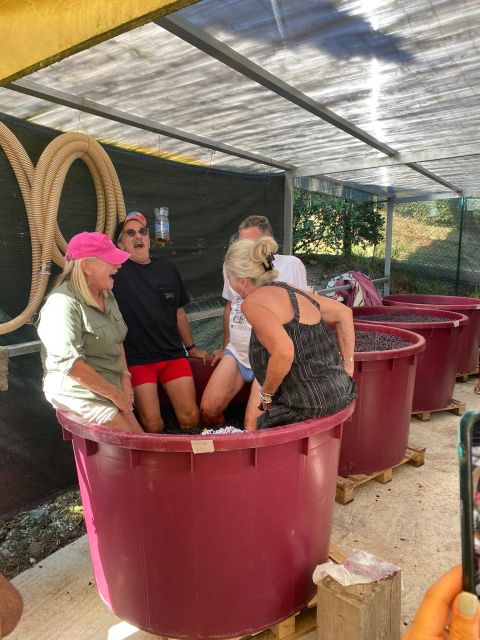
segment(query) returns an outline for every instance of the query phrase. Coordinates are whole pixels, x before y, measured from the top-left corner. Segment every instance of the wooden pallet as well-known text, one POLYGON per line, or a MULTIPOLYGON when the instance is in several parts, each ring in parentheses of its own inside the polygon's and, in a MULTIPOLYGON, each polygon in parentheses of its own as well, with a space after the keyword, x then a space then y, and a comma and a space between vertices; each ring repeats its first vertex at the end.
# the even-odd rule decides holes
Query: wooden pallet
POLYGON ((478 367, 474 370, 469 372, 465 372, 457 373, 456 376, 456 380, 459 382, 467 382, 470 376, 479 376, 479 369, 478 367))
MULTIPOLYGON (((244 640, 248 639, 263 640, 296 640, 313 631, 317 628, 317 616, 316 605, 317 601, 315 596, 305 607, 293 615, 268 629, 248 636, 240 636, 228 639, 231 640, 244 640)), ((175 640, 166 636, 156 636, 161 640, 175 640)))
POLYGON ((444 411, 447 411, 456 415, 461 416, 465 412, 466 408, 466 403, 458 401, 459 400, 452 399, 450 405, 441 409, 437 409, 429 411, 422 411, 412 412, 412 416, 414 416, 422 421, 429 421, 431 418, 431 414, 444 411))
POLYGON ((283 621, 275 625, 269 629, 259 633, 254 636, 255 640, 296 640, 309 633, 315 630, 317 626, 317 620, 316 603, 312 607, 307 606, 297 613, 283 621))
POLYGON ((418 447, 413 444, 409 444, 406 450, 405 455, 399 463, 390 468, 371 474, 362 474, 343 476, 337 476, 336 495, 336 501, 344 505, 350 503, 354 498, 354 493, 357 488, 368 481, 373 480, 380 483, 385 484, 391 481, 393 477, 393 469, 398 467, 406 463, 418 467, 424 464, 426 448, 422 447, 418 447))
MULTIPOLYGON (((317 626, 316 597, 314 602, 311 606, 310 602, 301 610, 293 615, 270 628, 251 635, 231 638, 228 640, 244 640, 252 638, 256 640, 297 640, 303 636, 315 630, 317 626)), ((166 636, 158 636, 159 640, 175 640, 166 636)))

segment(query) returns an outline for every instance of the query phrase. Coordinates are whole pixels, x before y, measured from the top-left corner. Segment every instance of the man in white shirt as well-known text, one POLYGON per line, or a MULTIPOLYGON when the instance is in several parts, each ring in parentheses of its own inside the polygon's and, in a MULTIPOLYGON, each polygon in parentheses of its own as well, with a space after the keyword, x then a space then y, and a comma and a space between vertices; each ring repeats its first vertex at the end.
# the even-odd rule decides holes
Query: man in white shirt
MULTIPOLYGON (((227 300, 223 318, 224 337, 222 349, 213 353, 212 367, 217 365, 210 379, 202 397, 200 409, 202 424, 223 424, 224 420, 223 412, 233 398, 246 383, 253 382, 245 413, 244 426, 246 430, 255 430, 257 417, 260 413, 257 406, 259 386, 251 369, 248 356, 251 327, 241 312, 242 298, 230 287, 228 280, 224 277, 223 297, 227 300)), ((306 271, 304 265, 298 258, 288 255, 274 255, 274 267, 279 273, 277 280, 285 282, 301 290, 307 290, 306 271)), ((265 216, 253 215, 246 218, 239 226, 239 240, 257 240, 263 236, 273 236, 271 225, 265 216)))

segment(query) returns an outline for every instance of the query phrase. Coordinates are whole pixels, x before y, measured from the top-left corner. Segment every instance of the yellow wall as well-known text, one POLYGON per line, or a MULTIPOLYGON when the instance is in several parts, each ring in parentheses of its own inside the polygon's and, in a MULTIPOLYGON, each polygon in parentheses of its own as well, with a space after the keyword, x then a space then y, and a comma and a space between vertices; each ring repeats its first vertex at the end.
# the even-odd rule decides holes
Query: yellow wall
POLYGON ((21 77, 77 52, 186 6, 194 3, 198 0, 0 0, 0 86, 21 77))

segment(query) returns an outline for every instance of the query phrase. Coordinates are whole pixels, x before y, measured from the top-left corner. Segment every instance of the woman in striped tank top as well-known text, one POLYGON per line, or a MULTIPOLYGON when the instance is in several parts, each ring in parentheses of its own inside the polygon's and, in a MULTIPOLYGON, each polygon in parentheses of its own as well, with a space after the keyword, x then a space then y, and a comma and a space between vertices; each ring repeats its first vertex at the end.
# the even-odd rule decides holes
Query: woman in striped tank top
POLYGON ((262 237, 258 241, 242 240, 231 245, 226 255, 224 266, 230 284, 243 299, 242 312, 252 327, 249 352, 251 367, 260 385, 260 407, 263 411, 256 422, 259 429, 298 422, 311 418, 330 415, 348 406, 357 397, 353 377, 354 330, 351 310, 339 302, 303 291, 273 279, 278 275, 273 267, 273 255, 278 247, 272 237, 262 237))

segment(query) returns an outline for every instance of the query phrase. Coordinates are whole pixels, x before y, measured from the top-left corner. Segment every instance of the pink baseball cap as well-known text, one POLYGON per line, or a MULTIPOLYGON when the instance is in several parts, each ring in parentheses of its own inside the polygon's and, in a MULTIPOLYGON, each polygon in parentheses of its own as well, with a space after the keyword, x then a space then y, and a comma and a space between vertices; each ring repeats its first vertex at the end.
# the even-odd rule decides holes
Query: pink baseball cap
POLYGON ((96 257, 110 264, 121 264, 130 258, 130 254, 116 247, 107 235, 97 232, 81 232, 71 238, 67 247, 65 259, 70 260, 91 257, 96 257))
POLYGON ((137 211, 132 211, 127 214, 125 220, 124 219, 124 224, 129 221, 131 220, 135 220, 139 221, 142 225, 147 226, 147 221, 145 216, 141 213, 137 211))

